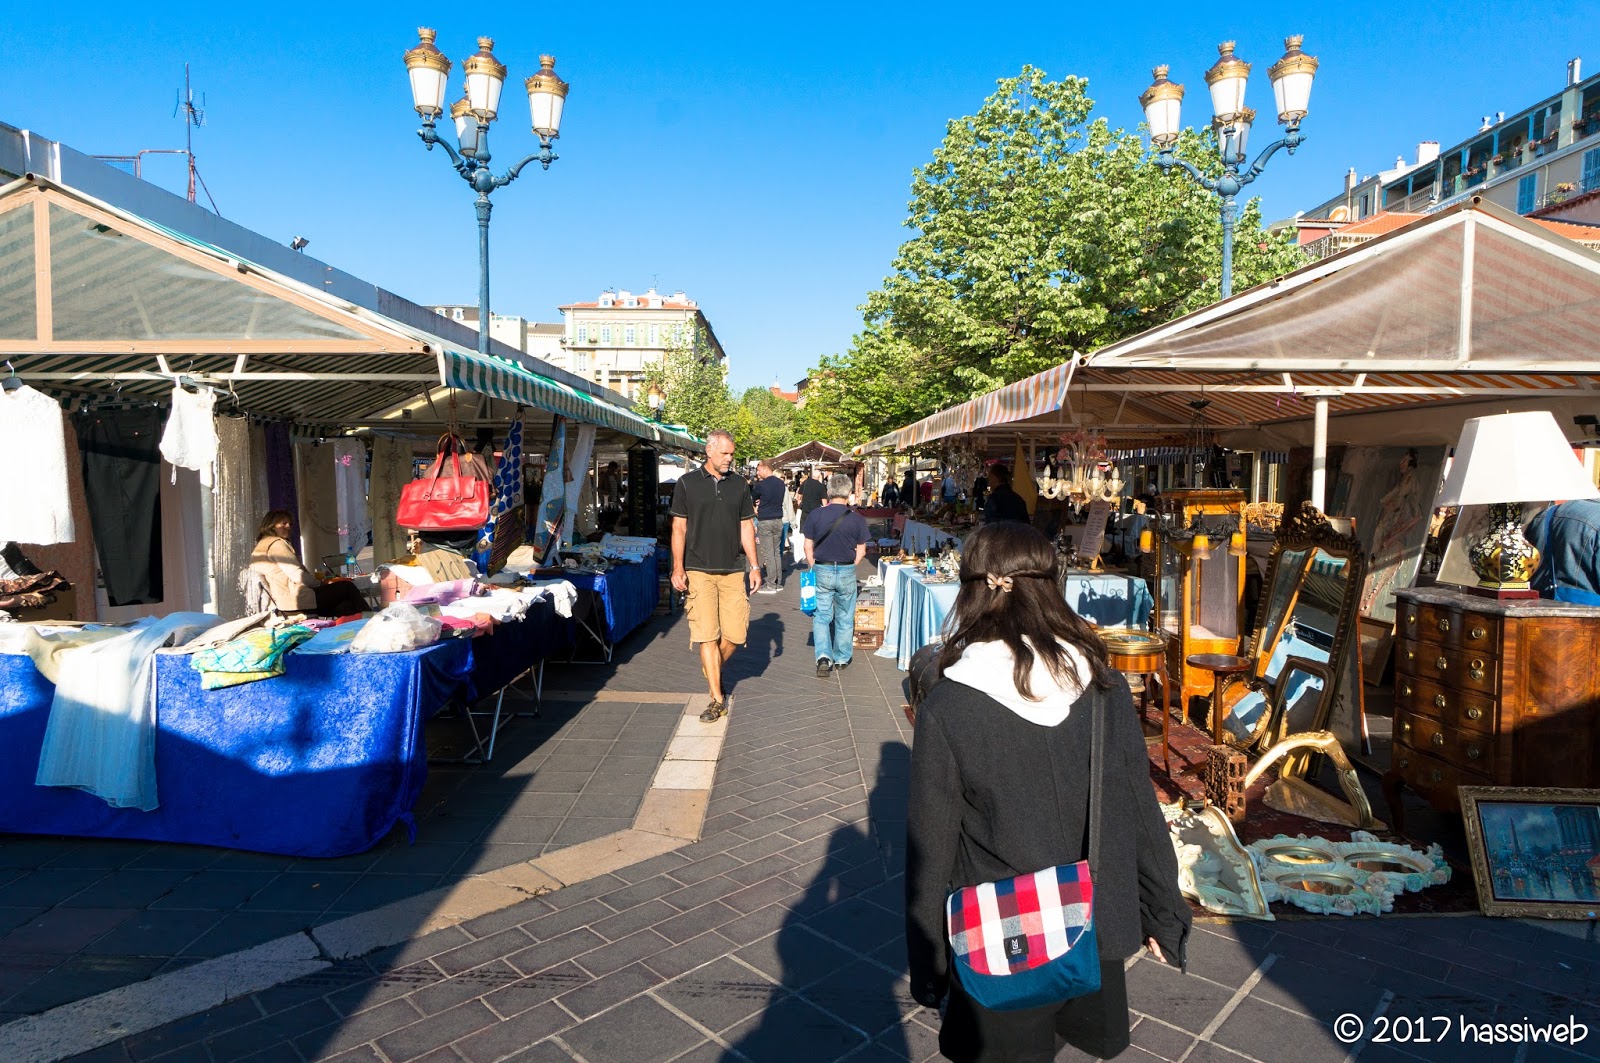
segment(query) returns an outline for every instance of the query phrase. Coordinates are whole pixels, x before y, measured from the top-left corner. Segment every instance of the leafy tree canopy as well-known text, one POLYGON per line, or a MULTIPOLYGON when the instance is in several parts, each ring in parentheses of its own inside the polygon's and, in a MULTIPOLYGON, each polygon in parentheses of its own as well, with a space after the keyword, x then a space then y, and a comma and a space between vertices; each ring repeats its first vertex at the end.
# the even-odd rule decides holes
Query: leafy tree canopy
MULTIPOLYGON (((1093 117, 1085 78, 1052 79, 1027 65, 1018 76, 1003 79, 974 115, 952 120, 932 160, 915 172, 906 225, 916 233, 898 249, 892 273, 864 304, 865 326, 846 354, 824 358, 813 375, 808 408, 819 421, 831 419, 852 442, 860 442, 935 411, 1035 373, 1215 301, 1219 294, 1221 227, 1218 199, 1182 174, 1167 174, 1155 164, 1139 137, 1093 117)), ((1305 263, 1291 239, 1265 233, 1256 199, 1239 205, 1234 261, 1235 291, 1279 276, 1305 263)), ((1187 130, 1176 152, 1212 176, 1221 170, 1213 137, 1187 130)))

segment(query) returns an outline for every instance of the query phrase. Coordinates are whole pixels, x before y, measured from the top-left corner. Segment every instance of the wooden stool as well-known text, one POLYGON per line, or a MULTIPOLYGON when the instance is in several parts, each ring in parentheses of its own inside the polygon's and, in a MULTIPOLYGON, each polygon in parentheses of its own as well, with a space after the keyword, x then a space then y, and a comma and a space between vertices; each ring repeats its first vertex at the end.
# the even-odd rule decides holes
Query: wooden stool
MULTIPOLYGON (((1144 686, 1141 696, 1140 714, 1142 720, 1150 700, 1149 686, 1153 678, 1159 675, 1161 682, 1161 734, 1164 768, 1170 778, 1170 686, 1166 664, 1167 638, 1164 634, 1139 631, 1112 630, 1099 633, 1107 648, 1110 666, 1126 675, 1141 675, 1144 686)), ((1148 745, 1154 739, 1146 739, 1148 745)))

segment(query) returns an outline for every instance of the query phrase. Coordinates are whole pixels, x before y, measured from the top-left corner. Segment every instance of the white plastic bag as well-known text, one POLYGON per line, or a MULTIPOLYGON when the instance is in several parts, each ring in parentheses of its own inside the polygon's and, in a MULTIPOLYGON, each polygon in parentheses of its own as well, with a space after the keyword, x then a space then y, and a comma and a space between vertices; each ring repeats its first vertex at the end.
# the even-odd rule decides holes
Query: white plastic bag
POLYGON ((425 615, 413 605, 402 603, 393 603, 370 619, 350 643, 350 652, 381 653, 405 652, 428 646, 438 641, 443 624, 436 618, 425 615))

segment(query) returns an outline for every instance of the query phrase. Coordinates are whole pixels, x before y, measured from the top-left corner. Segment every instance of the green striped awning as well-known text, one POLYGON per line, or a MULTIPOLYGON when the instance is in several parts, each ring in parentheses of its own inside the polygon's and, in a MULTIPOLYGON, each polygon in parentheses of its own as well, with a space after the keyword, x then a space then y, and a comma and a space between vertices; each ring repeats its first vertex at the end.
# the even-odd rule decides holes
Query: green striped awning
POLYGON ((446 385, 545 410, 577 421, 614 429, 629 435, 692 451, 703 451, 703 442, 688 434, 648 420, 629 410, 534 372, 515 362, 497 356, 447 349, 444 355, 446 385))

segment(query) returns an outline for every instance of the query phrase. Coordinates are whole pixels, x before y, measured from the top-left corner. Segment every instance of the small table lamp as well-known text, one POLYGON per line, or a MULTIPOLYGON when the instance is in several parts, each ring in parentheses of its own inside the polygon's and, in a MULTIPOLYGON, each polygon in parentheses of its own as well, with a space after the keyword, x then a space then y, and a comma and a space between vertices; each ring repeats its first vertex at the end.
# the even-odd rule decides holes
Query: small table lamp
POLYGON ((1529 584, 1539 560, 1539 551, 1524 537, 1521 503, 1532 501, 1548 502, 1600 497, 1550 411, 1536 411, 1471 418, 1465 422, 1452 466, 1435 505, 1489 505, 1491 529, 1480 540, 1470 545, 1468 555, 1479 581, 1476 592, 1499 598, 1538 597, 1529 584))

